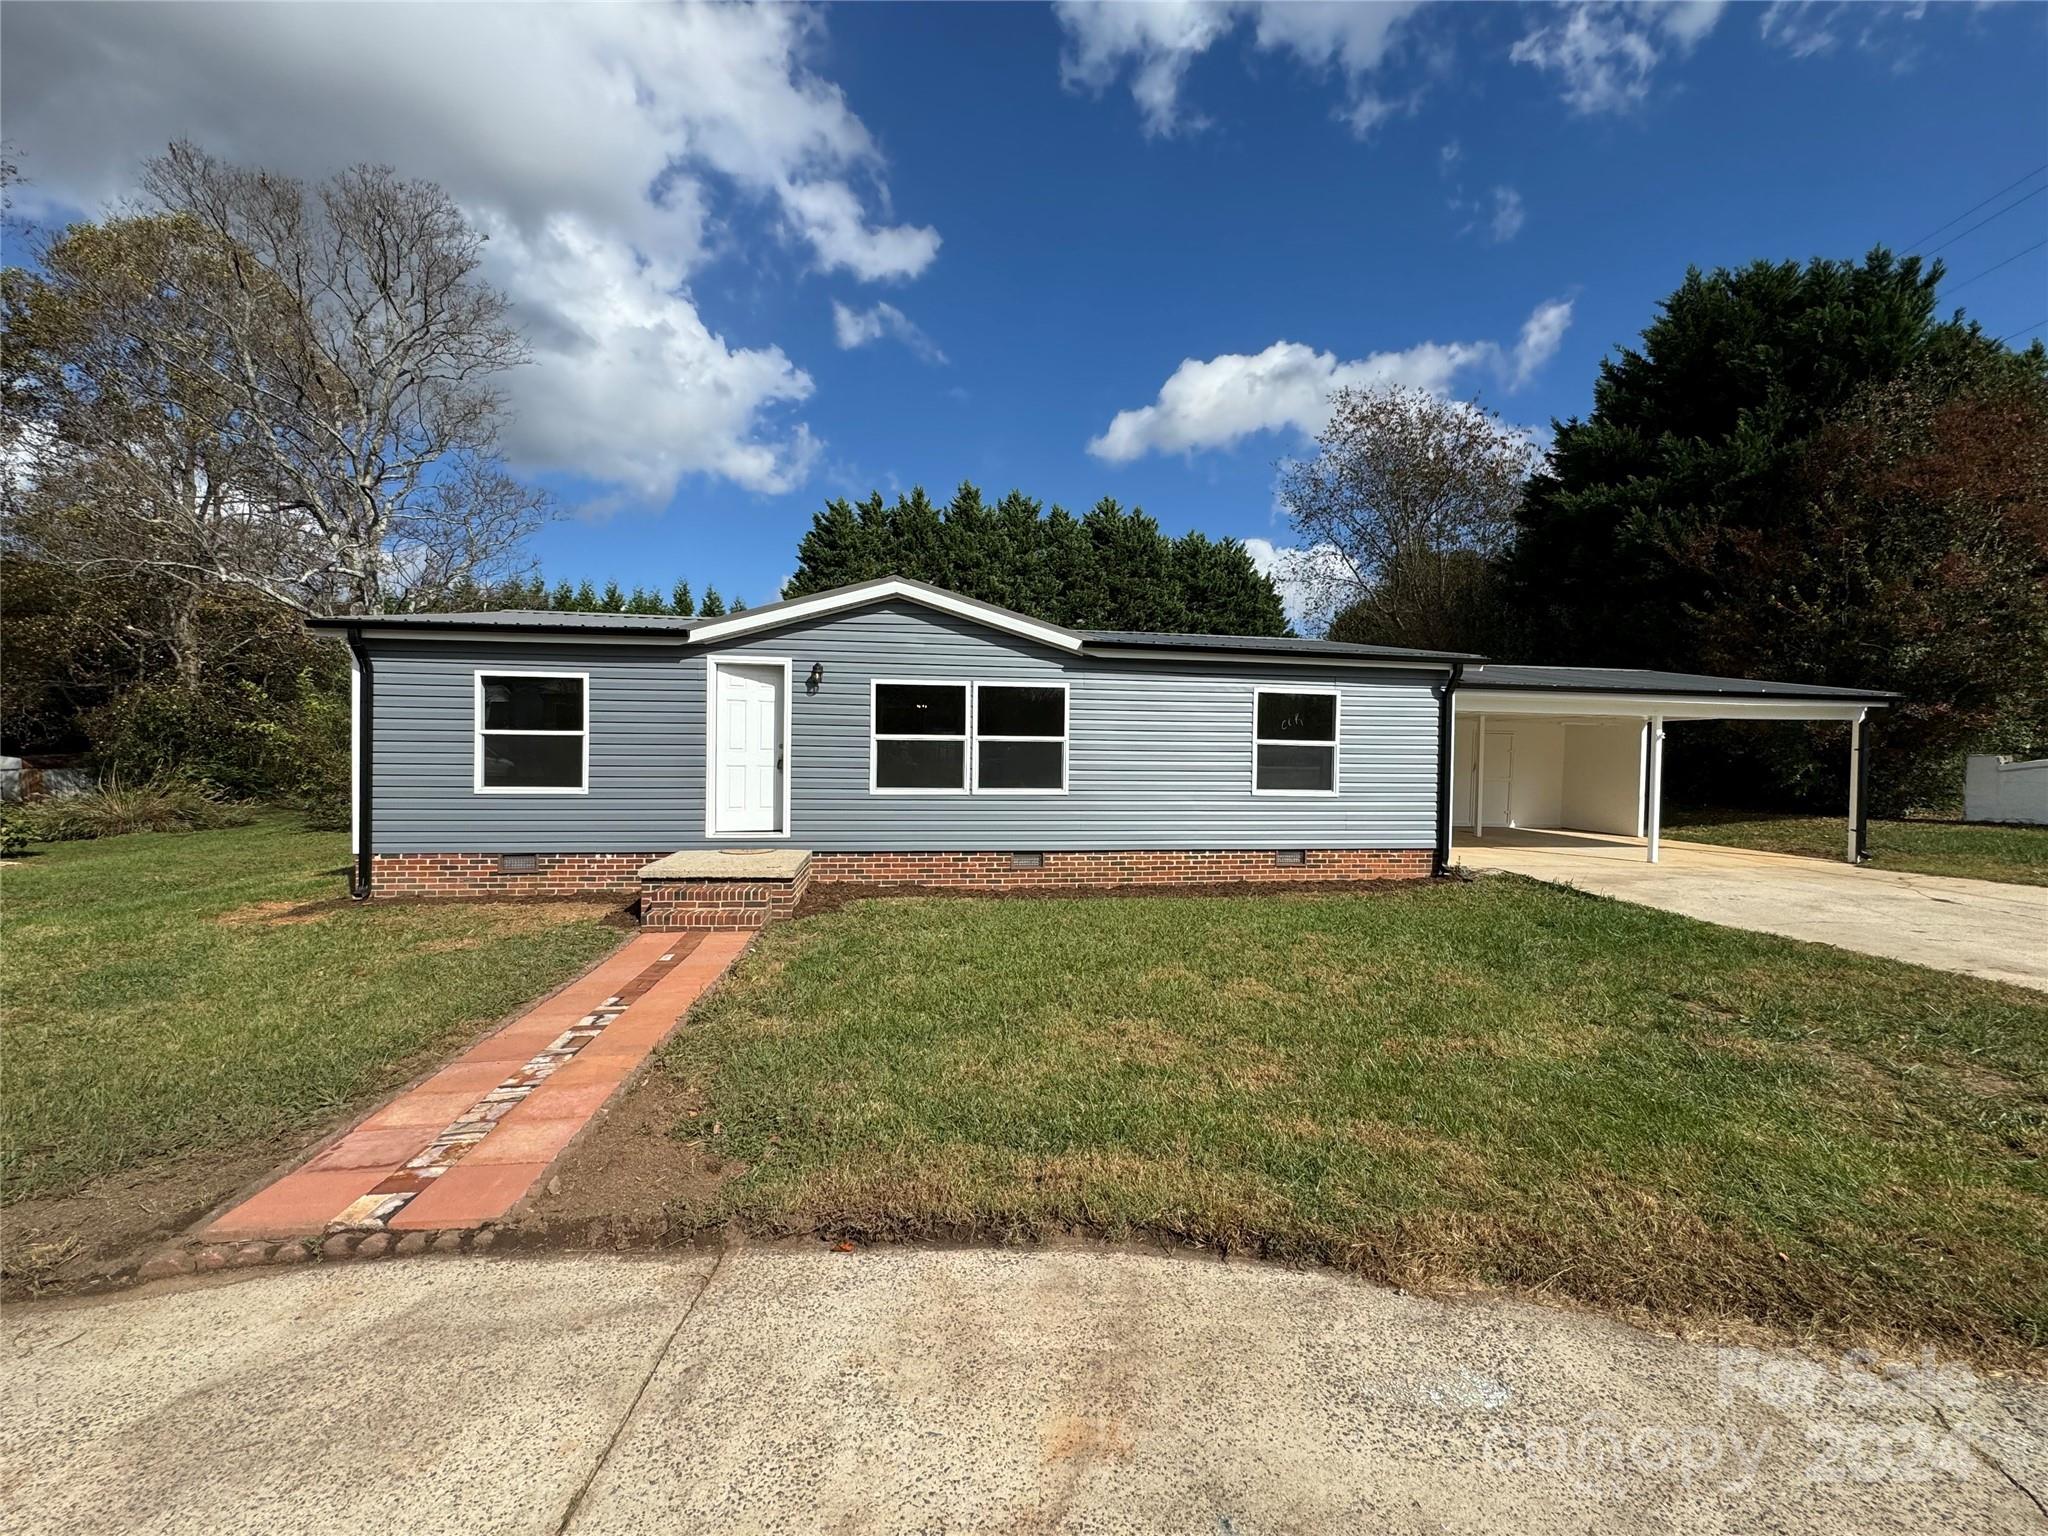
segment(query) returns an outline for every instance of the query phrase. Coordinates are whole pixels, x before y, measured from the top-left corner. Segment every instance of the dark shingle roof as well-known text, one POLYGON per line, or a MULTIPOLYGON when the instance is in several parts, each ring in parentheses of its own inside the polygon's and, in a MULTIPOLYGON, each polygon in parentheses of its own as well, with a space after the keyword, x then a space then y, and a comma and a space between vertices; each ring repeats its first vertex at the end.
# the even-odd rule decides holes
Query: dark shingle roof
POLYGON ((1437 663, 1447 661, 1474 661, 1481 659, 1468 653, 1346 643, 1293 637, 1261 637, 1157 632, 1079 630, 1085 648, 1134 648, 1188 650, 1384 660, 1406 660, 1421 663, 1437 663))
POLYGON ((703 621, 685 617, 602 612, 574 612, 508 609, 491 611, 384 614, 315 618, 309 621, 312 627, 325 629, 370 628, 465 631, 493 630, 578 631, 605 633, 640 633, 679 641, 687 639, 692 626, 703 621))
POLYGON ((1901 697, 1896 693, 1831 686, 1636 669, 1484 664, 1465 668, 1462 685, 1465 689, 1773 698, 1826 699, 1880 703, 1901 697))

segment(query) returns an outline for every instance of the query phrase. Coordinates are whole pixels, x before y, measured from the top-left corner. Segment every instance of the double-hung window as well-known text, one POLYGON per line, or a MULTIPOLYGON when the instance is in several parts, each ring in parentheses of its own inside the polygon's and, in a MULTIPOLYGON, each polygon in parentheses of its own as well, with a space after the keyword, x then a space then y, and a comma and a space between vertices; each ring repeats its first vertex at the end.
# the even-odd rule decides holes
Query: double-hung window
POLYGON ((877 680, 872 684, 871 791, 880 794, 1060 794, 1066 790, 1068 725, 1065 683, 1002 683, 877 680))
POLYGON ((478 793, 583 793, 588 788, 588 674, 478 671, 475 675, 474 788, 478 793))
POLYGON ((1067 779, 1067 690, 1063 683, 1032 685, 976 683, 974 738, 975 788, 978 792, 1016 794, 1064 792, 1067 779))
POLYGON ((1260 688, 1255 691, 1253 787, 1255 795, 1331 795, 1338 791, 1339 696, 1335 689, 1289 690, 1260 688))
POLYGON ((876 681, 872 691, 871 790, 878 793, 963 793, 967 791, 969 688, 965 682, 876 681))

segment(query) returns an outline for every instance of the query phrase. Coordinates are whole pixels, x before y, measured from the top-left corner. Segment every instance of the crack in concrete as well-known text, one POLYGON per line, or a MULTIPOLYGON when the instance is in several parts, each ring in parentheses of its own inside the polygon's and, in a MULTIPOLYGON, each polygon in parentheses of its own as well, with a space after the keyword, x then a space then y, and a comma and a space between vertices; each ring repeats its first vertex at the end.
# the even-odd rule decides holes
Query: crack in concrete
POLYGON ((649 1387, 668 1357, 683 1328, 692 1317, 720 1273, 728 1248, 721 1245, 712 1267, 688 1302, 655 1355, 633 1396, 584 1479, 570 1499, 562 1517, 555 1527, 553 1536, 564 1536, 582 1508, 586 1496, 612 1455, 638 1410, 649 1387))
MULTIPOLYGON (((2033 1505, 2039 1514, 2048 1520, 2048 1505, 1977 1441, 1976 1437, 1958 1430, 1950 1420, 1940 1402, 1923 1394, 1907 1383, 1893 1383, 1909 1397, 1923 1404, 1946 1432, 1969 1448, 1972 1455, 1999 1476, 2033 1505)), ((2008 1417, 2013 1417, 2009 1406, 2000 1401, 1999 1405, 2008 1417)))

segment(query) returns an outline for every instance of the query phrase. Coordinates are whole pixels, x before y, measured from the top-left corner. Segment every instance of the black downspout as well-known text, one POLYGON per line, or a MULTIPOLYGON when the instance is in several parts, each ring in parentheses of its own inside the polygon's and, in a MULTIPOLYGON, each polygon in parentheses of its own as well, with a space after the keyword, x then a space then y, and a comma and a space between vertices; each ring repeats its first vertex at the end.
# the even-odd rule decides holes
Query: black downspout
POLYGON ((1871 718, 1867 713, 1858 726, 1851 728, 1860 731, 1856 756, 1856 794, 1857 816, 1854 834, 1855 862, 1860 865, 1868 862, 1869 798, 1869 767, 1871 752, 1871 718))
POLYGON ((360 902, 371 896, 373 846, 374 676, 372 661, 362 642, 361 629, 350 627, 345 640, 358 669, 356 752, 353 789, 355 798, 357 844, 349 888, 351 898, 360 902))
POLYGON ((1452 804, 1453 696, 1462 675, 1462 662, 1453 662, 1440 695, 1438 729, 1437 818, 1433 873, 1440 878, 1450 873, 1452 804))

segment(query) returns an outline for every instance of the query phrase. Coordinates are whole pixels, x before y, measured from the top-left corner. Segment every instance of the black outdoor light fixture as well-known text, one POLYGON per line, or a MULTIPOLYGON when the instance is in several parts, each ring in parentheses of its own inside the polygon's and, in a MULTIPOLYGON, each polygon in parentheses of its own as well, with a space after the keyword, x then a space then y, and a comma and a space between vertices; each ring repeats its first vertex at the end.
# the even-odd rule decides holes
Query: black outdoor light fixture
POLYGON ((814 693, 821 688, 824 676, 824 670, 821 662, 814 662, 807 679, 807 691, 814 693))

